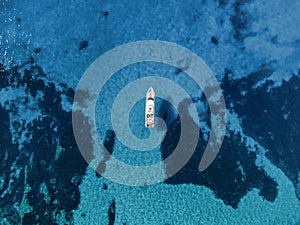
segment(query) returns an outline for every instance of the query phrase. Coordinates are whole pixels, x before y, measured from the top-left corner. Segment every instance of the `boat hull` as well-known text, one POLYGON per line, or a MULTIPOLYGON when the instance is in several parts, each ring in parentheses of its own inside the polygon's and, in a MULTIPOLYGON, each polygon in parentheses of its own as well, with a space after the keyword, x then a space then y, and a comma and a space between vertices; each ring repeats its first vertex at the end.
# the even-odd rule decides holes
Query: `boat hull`
POLYGON ((150 87, 147 92, 146 97, 145 117, 145 127, 149 128, 153 128, 154 127, 155 109, 155 93, 152 87, 150 87))

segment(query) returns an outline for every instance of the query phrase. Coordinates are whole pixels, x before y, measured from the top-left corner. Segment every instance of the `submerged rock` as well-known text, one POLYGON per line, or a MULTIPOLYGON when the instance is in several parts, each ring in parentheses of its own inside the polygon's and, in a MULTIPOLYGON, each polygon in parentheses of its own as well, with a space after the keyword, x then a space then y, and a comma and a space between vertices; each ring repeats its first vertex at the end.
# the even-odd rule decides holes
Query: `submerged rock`
MULTIPOLYGON (((63 99, 71 104, 70 90, 64 85, 60 85, 47 79, 47 76, 38 65, 29 63, 6 70, 0 72, 1 85, 0 90, 5 97, 0 104, 0 139, 2 146, 0 150, 0 168, 2 172, 0 193, 1 197, 0 208, 7 212, 13 210, 16 215, 13 224, 53 224, 56 220, 65 221, 64 224, 70 224, 72 220, 72 210, 76 209, 79 203, 80 194, 78 186, 87 166, 78 149, 73 135, 71 113, 63 108, 63 99), (57 154, 59 146, 64 150, 57 154)), ((4 214, 1 218, 5 218, 4 214)))
MULTIPOLYGON (((230 105, 240 118, 243 118, 241 125, 245 136, 252 138, 263 147, 268 150, 265 156, 275 165, 280 168, 293 183, 295 187, 298 198, 300 194, 300 185, 299 178, 300 164, 298 163, 300 158, 300 151, 298 151, 300 144, 297 138, 300 134, 300 108, 299 101, 295 101, 295 96, 300 96, 300 76, 294 75, 290 81, 284 81, 282 86, 271 88, 273 84, 271 81, 266 81, 263 85, 253 88, 263 77, 268 77, 273 71, 264 64, 257 70, 242 79, 230 80, 227 73, 222 82, 227 105, 230 105)), ((278 191, 277 188, 277 181, 270 177, 260 166, 256 164, 259 152, 252 149, 249 152, 249 147, 241 134, 237 132, 228 129, 221 149, 216 159, 208 169, 201 173, 197 169, 206 144, 203 134, 200 134, 198 145, 194 154, 191 159, 177 174, 165 181, 167 184, 177 184, 188 183, 204 185, 213 190, 217 197, 222 199, 224 203, 236 208, 242 197, 246 195, 249 190, 255 188, 260 190, 259 194, 266 200, 272 202, 276 199, 278 191)), ((163 160, 171 154, 179 139, 180 135, 180 121, 178 117, 171 125, 161 146, 163 160)))

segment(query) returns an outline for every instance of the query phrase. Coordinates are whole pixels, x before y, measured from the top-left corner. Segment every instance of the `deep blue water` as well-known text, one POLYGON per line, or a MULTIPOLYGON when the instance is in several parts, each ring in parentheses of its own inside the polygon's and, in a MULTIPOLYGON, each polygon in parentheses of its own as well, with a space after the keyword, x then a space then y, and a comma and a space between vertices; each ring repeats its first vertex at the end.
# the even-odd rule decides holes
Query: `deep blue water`
MULTIPOLYGON (((96 1, 85 4, 75 1, 66 3, 47 1, 40 3, 28 1, 0 1, 0 119, 0 212, 1 224, 300 224, 300 102, 299 42, 300 38, 299 13, 293 9, 300 5, 296 2, 275 1, 269 11, 267 3, 249 0, 219 1, 155 2, 148 1, 135 3, 96 1), (97 172, 90 168, 75 140, 72 124, 72 108, 76 87, 84 72, 97 57, 119 45, 140 40, 159 40, 170 41, 188 48, 200 56, 214 73, 223 93, 228 114, 226 132, 220 151, 213 163, 203 173, 197 169, 208 140, 211 116, 206 97, 199 86, 187 75, 188 61, 179 62, 178 68, 153 62, 145 62, 128 66, 112 76, 98 95, 96 111, 96 131, 110 155, 104 154, 97 168, 97 172), (195 151, 190 160, 173 176, 157 184, 134 187, 118 184, 104 177, 109 168, 112 155, 128 164, 147 165, 158 162, 172 154, 181 134, 181 121, 177 114, 177 108, 165 99, 157 98, 156 115, 166 121, 167 127, 166 136, 157 148, 148 152, 137 152, 121 143, 112 127, 110 115, 114 100, 120 91, 131 82, 149 76, 159 76, 172 80, 187 91, 197 108, 200 124, 200 132, 195 151)), ((150 133, 144 126, 143 114, 144 100, 140 100, 133 107, 128 121, 133 134, 140 139, 146 139, 150 133)), ((85 134, 93 131, 88 129, 90 121, 83 104, 76 114, 82 124, 89 124, 81 132, 85 134)), ((185 116, 191 123, 190 130, 199 126, 191 117, 188 104, 184 98, 180 103, 185 116)), ((90 163, 95 157, 93 152, 94 140, 86 139, 84 143, 90 163)), ((92 97, 83 92, 82 96, 87 105, 92 97)), ((166 164, 163 172, 171 171, 172 164, 166 164)))

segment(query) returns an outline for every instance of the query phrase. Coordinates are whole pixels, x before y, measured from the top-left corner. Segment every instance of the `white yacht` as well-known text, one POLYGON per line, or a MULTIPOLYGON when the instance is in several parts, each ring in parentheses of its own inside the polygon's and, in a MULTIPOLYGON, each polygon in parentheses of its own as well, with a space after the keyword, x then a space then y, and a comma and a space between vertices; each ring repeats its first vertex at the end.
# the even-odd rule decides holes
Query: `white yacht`
POLYGON ((148 128, 153 128, 154 126, 155 108, 155 93, 152 87, 150 87, 147 92, 146 96, 146 100, 145 117, 145 126, 148 128))

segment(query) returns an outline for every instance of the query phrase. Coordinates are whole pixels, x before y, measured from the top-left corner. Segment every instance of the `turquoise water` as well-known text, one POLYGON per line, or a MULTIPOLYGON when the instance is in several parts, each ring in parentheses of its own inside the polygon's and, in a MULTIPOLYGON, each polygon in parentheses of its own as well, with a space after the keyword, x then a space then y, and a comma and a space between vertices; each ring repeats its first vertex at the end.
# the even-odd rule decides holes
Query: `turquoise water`
MULTIPOLYGON (((75 0, 70 2, 50 1, 0 1, 0 161, 0 224, 163 224, 300 224, 300 163, 299 136, 300 108, 299 41, 300 37, 298 1, 277 1, 267 2, 234 0, 222 1, 166 1, 162 2, 144 1, 133 2, 115 1, 91 1, 84 3, 75 0), (212 72, 222 91, 226 107, 226 131, 219 153, 206 170, 199 172, 198 167, 209 140, 211 128, 215 122, 210 103, 220 104, 215 86, 207 86, 203 89, 188 75, 196 60, 185 53, 172 54, 172 49, 161 48, 161 59, 177 59, 175 67, 154 60, 136 63, 125 67, 114 73, 97 93, 91 88, 103 79, 101 75, 127 59, 138 55, 153 57, 151 50, 145 49, 130 55, 122 55, 104 62, 105 68, 92 63, 104 54, 109 55, 120 45, 143 40, 167 41, 186 48, 198 55, 212 72), (144 126, 145 91, 151 86, 157 91, 155 128, 151 131, 144 126), (191 138, 184 142, 181 154, 170 161, 161 162, 172 155, 183 134, 185 121, 189 121, 188 132, 191 138), (127 122, 129 130, 115 130, 112 113, 115 108, 121 115, 117 123, 127 122), (77 88, 86 71, 94 71, 82 90, 77 88), (148 142, 154 144, 141 151, 127 145, 137 146, 148 142), (114 105, 121 92, 127 101, 114 105), (192 151, 191 158, 181 166, 182 160, 192 151), (141 82, 131 90, 128 86, 142 80, 150 83, 141 82), (181 169, 170 176, 171 171, 177 166, 181 169), (95 109, 89 112, 90 107, 95 99, 95 109), (178 86, 186 92, 186 96, 181 95, 178 86), (147 169, 156 164, 155 170, 147 169), (109 154, 104 152, 103 146, 108 150, 109 154), (128 117, 122 114, 129 111, 128 117), (195 128, 201 129, 199 135, 195 128), (73 97, 79 95, 80 100, 73 97), (138 167, 124 167, 130 165, 138 167)), ((205 71, 199 71, 199 77, 209 84, 205 71)))

